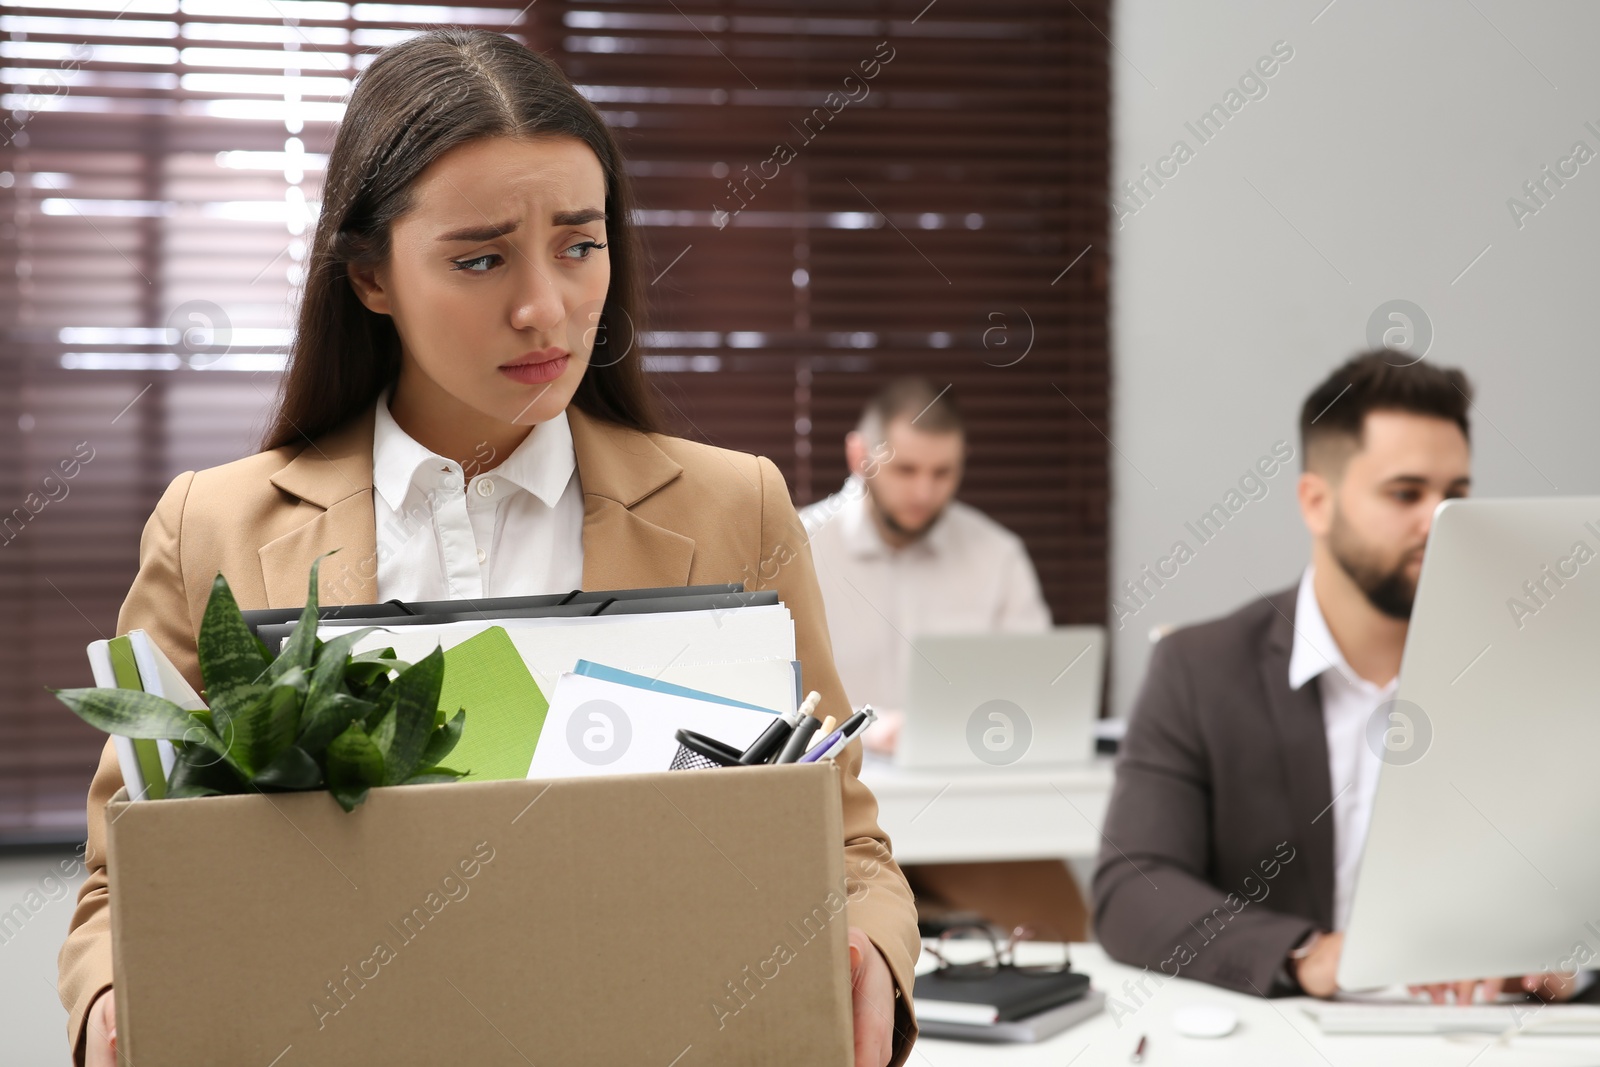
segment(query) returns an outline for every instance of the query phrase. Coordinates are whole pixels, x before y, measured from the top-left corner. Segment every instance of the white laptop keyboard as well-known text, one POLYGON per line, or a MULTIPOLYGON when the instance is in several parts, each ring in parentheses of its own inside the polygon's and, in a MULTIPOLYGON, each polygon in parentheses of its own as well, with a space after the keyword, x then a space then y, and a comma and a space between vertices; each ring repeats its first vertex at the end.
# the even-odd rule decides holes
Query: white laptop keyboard
POLYGON ((1304 1005, 1304 1010, 1316 1020, 1325 1034, 1440 1034, 1458 1032, 1499 1034, 1524 1032, 1554 1035, 1600 1035, 1600 1006, 1526 1003, 1470 1004, 1335 1002, 1304 1005))

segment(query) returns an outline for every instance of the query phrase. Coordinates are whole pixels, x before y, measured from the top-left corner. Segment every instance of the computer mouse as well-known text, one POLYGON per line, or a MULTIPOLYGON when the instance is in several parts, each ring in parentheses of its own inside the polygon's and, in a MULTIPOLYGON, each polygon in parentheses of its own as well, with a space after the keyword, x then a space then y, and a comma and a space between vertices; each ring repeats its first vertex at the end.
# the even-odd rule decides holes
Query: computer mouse
POLYGON ((1234 1030, 1238 1022, 1238 1015, 1233 1009, 1217 1004, 1195 1004, 1182 1007, 1173 1012, 1172 1021, 1175 1030, 1185 1036, 1199 1038, 1218 1038, 1226 1036, 1234 1030))

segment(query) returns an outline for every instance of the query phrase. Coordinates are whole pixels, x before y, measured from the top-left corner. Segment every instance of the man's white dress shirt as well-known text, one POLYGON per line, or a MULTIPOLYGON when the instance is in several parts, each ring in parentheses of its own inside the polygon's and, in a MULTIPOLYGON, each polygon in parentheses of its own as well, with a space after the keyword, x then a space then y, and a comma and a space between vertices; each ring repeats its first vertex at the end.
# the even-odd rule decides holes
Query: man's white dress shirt
POLYGON ((912 652, 909 639, 918 634, 1005 632, 1036 632, 1050 628, 1052 621, 1033 567, 1021 539, 974 508, 953 500, 926 535, 900 550, 886 545, 868 512, 864 481, 853 475, 839 492, 801 510, 824 602, 836 666, 853 705, 869 703, 879 710, 905 711, 904 686, 912 652))
POLYGON ((568 591, 582 587, 583 496, 566 412, 535 426, 517 447, 486 471, 496 457, 486 441, 464 467, 429 450, 399 427, 388 408, 389 389, 376 400, 373 451, 373 496, 378 565, 378 600, 436 600, 531 595, 568 591))
POLYGON ((1383 704, 1394 699, 1399 677, 1380 687, 1358 676, 1349 666, 1328 627, 1314 591, 1312 566, 1304 570, 1298 589, 1288 679, 1291 688, 1297 690, 1315 678, 1319 686, 1328 753, 1331 808, 1320 816, 1334 820, 1335 888, 1334 930, 1343 930, 1348 922, 1356 878, 1370 821, 1381 760, 1367 742, 1368 722, 1383 704))

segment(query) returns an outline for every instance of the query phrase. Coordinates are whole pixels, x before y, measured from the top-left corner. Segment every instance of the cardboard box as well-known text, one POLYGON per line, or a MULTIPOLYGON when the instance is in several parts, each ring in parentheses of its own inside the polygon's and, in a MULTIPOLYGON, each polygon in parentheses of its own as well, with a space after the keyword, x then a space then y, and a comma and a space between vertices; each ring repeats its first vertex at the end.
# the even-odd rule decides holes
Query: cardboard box
POLYGON ((325 792, 128 802, 120 792, 107 808, 119 1048, 128 1067, 431 1063, 490 1065, 640 1064, 849 1065, 853 1051, 838 767, 823 763, 544 781, 499 781, 382 788, 349 815, 325 792))

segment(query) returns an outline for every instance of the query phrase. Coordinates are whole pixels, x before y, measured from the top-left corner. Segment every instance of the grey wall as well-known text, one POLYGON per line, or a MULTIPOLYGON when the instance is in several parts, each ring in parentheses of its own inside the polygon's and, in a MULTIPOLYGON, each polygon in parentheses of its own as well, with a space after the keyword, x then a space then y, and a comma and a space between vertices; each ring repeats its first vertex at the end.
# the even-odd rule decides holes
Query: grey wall
POLYGON ((72 1063, 66 1036, 67 1015, 56 993, 57 955, 65 938, 82 878, 81 868, 71 847, 57 851, 0 856, 0 1063, 31 1067, 72 1063))
POLYGON ((1555 168, 1579 140, 1600 154, 1600 67, 1593 60, 1600 5, 1506 0, 1226 2, 1126 0, 1116 6, 1113 182, 1139 178, 1183 139, 1195 154, 1113 229, 1114 587, 1186 538, 1196 555, 1113 636, 1113 711, 1126 713, 1148 660, 1148 626, 1209 618, 1296 580, 1309 548, 1292 493, 1298 465, 1271 478, 1267 495, 1242 507, 1216 539, 1202 546, 1183 526, 1215 502, 1278 440, 1296 446, 1297 407, 1315 382, 1365 342, 1369 317, 1388 300, 1410 300, 1432 321, 1431 361, 1463 367, 1480 387, 1474 423, 1476 493, 1497 496, 1600 493, 1595 244, 1600 222, 1600 155, 1585 165, 1519 226, 1506 203, 1547 164, 1555 168), (1294 51, 1206 144, 1187 129, 1281 41, 1294 51))

